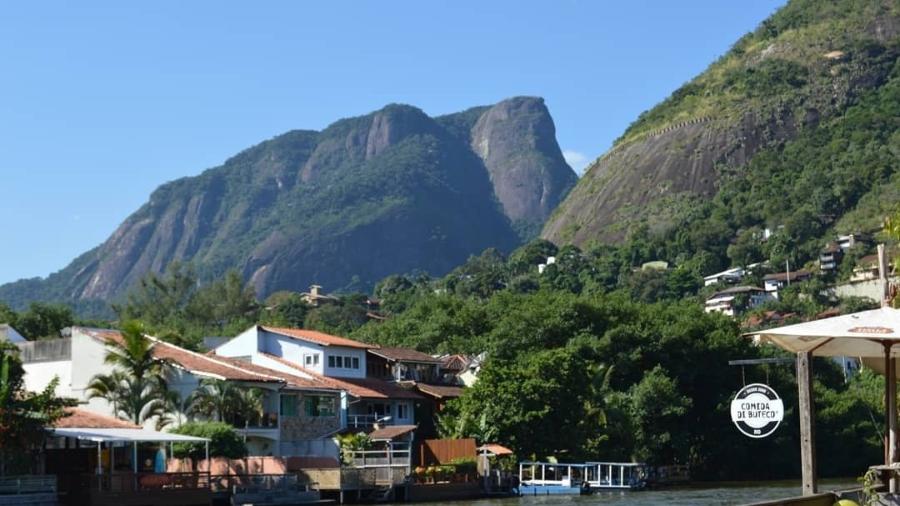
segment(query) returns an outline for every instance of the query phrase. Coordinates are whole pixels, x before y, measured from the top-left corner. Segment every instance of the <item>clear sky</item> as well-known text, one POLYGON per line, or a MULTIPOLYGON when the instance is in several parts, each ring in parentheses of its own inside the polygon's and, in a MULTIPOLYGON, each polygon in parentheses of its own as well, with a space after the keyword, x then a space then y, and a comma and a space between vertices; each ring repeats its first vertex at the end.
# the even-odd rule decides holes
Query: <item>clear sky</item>
POLYGON ((294 128, 321 129, 338 118, 364 114, 392 102, 410 103, 435 116, 520 95, 544 96, 556 123, 559 142, 576 171, 606 150, 631 121, 699 72, 777 8, 784 0, 608 1, 565 0, 529 1, 284 1, 246 2, 157 0, 153 2, 6 2, 0 9, 0 229, 5 237, 0 252, 0 283, 24 277, 45 276, 101 242, 163 182, 195 174, 264 139, 294 128))

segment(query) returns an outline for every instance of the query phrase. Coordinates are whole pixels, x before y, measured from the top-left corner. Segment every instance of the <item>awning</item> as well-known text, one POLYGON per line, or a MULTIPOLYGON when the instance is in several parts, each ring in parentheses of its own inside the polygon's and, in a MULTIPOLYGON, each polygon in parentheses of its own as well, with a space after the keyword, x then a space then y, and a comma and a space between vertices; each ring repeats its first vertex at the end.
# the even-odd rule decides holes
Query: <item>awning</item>
POLYGON ((489 455, 496 456, 500 456, 513 455, 513 451, 501 445, 492 443, 489 443, 477 448, 478 451, 489 455))
POLYGON ((390 441, 413 432, 418 427, 415 425, 397 425, 393 426, 389 426, 377 429, 369 434, 369 438, 373 441, 390 441))
POLYGON ((52 436, 72 438, 85 441, 102 442, 193 442, 203 443, 211 440, 206 438, 140 429, 110 428, 106 429, 88 428, 56 428, 51 430, 52 436))

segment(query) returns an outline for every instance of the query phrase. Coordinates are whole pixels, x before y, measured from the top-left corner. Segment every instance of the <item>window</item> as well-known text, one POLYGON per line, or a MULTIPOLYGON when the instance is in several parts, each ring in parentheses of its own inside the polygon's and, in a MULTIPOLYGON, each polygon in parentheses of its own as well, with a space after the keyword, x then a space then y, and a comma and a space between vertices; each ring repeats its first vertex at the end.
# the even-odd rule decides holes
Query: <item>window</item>
POLYGON ((280 398, 280 410, 282 416, 298 416, 297 407, 297 395, 288 395, 282 394, 280 398))
POLYGON ((360 367, 360 362, 358 357, 352 357, 352 368, 355 369, 359 369, 360 367))
POLYGON ((335 362, 335 357, 333 356, 329 356, 328 359, 328 365, 331 369, 332 368, 336 367, 335 362))
POLYGON ((343 358, 345 358, 341 356, 337 356, 339 357, 336 357, 336 367, 339 368, 343 368, 344 366, 343 358))
POLYGON ((304 363, 306 367, 313 367, 319 364, 319 354, 305 354, 304 357, 304 363))
POLYGON ((331 417, 335 416, 335 397, 310 395, 308 396, 304 396, 305 414, 309 417, 331 417))
POLYGON ((396 405, 397 411, 397 418, 400 419, 405 420, 409 418, 409 405, 405 403, 399 403, 396 405))

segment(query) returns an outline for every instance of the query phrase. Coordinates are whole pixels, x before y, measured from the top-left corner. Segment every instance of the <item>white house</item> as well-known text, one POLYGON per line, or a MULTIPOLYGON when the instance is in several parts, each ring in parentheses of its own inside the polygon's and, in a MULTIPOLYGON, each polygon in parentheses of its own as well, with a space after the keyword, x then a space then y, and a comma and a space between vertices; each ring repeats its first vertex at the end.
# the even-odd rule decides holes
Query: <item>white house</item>
POLYGON ((714 312, 719 312, 733 317, 742 311, 754 308, 770 300, 775 299, 772 295, 761 288, 749 286, 736 286, 715 293, 706 300, 705 305, 705 312, 709 313, 714 312))
POLYGON ((792 283, 801 282, 810 279, 811 275, 808 271, 804 270, 790 271, 789 273, 783 272, 768 274, 763 278, 764 286, 766 291, 772 294, 777 298, 780 289, 790 285, 792 283))
MULTIPOLYGON (((195 391, 203 378, 237 382, 244 388, 259 388, 263 393, 263 415, 251 423, 249 419, 235 428, 245 437, 251 455, 289 456, 294 455, 316 455, 337 457, 338 449, 331 436, 342 428, 339 407, 342 390, 321 380, 266 368, 236 359, 200 354, 148 336, 153 343, 153 355, 171 366, 167 381, 168 388, 177 393, 182 401, 195 391)), ((82 408, 102 415, 117 416, 113 408, 103 398, 88 399, 88 385, 96 374, 110 374, 114 368, 104 362, 108 343, 122 339, 119 331, 74 327, 69 338, 19 343, 25 372, 25 385, 28 390, 40 391, 55 377, 59 379, 58 394, 75 398, 83 403, 82 408)), ((188 419, 188 414, 180 411, 175 416, 176 425, 188 419)), ((148 426, 155 425, 156 419, 147 421, 148 426)))
POLYGON ((12 343, 16 343, 25 342, 26 340, 16 329, 11 326, 7 324, 0 324, 0 341, 7 341, 12 343))
POLYGON ((369 429, 376 425, 411 425, 415 423, 415 402, 424 399, 416 390, 415 384, 387 380, 376 377, 367 377, 368 365, 367 352, 379 347, 341 337, 310 330, 255 325, 214 350, 216 356, 239 358, 261 366, 287 373, 320 380, 344 392, 341 402, 341 420, 343 428, 369 429))
POLYGON ((711 286, 720 283, 731 284, 735 284, 740 282, 745 274, 745 271, 743 267, 735 267, 710 275, 704 277, 704 286, 711 286))

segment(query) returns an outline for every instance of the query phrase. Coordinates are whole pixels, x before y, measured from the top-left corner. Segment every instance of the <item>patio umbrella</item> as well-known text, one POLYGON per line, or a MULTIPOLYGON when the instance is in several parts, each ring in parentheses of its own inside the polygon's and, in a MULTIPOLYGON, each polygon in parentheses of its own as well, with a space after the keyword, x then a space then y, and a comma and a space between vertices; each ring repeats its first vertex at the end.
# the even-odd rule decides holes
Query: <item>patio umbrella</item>
MULTIPOLYGON (((887 431, 889 435, 885 450, 886 464, 892 464, 898 461, 897 445, 898 435, 896 408, 896 357, 900 356, 900 310, 888 307, 749 333, 759 343, 770 343, 798 355, 798 378, 801 424, 801 454, 804 479, 804 493, 815 493, 815 461, 812 416, 812 380, 810 360, 812 356, 836 357, 841 356, 859 357, 867 364, 880 362, 882 366, 875 369, 888 372, 885 377, 887 431)), ((892 479, 892 489, 897 487, 892 479)))

